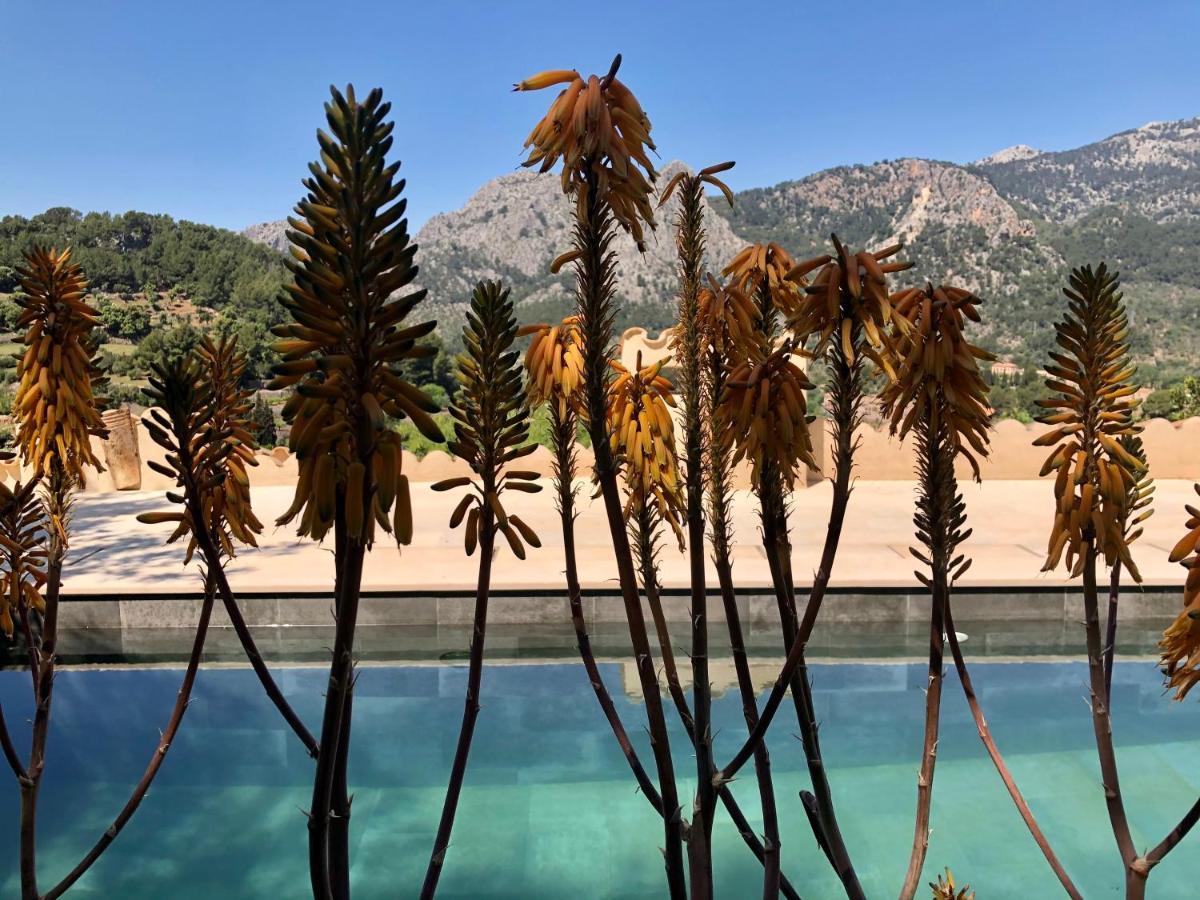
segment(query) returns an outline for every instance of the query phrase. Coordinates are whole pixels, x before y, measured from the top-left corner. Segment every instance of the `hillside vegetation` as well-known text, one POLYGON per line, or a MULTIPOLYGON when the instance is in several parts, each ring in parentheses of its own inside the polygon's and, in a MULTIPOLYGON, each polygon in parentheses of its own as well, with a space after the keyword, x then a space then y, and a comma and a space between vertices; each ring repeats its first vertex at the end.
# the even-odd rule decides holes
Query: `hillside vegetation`
POLYGON ((281 310, 276 299, 288 275, 279 254, 231 231, 143 212, 84 214, 69 208, 54 208, 34 217, 6 216, 0 220, 0 328, 12 330, 17 309, 10 295, 17 290, 16 266, 20 265, 22 252, 35 244, 70 248, 89 279, 95 305, 100 309, 107 339, 106 350, 115 374, 118 395, 123 387, 136 388, 148 362, 163 352, 182 352, 191 346, 199 328, 235 333, 251 353, 250 370, 255 377, 264 377, 273 357, 269 349, 269 327, 279 321, 281 310))

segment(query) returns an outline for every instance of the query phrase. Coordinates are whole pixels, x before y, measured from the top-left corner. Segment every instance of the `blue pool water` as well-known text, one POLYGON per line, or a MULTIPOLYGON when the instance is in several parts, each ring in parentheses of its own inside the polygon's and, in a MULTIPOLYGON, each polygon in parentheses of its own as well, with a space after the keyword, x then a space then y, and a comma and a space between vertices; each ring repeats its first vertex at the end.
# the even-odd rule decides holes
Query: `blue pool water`
MULTIPOLYGON (((579 665, 514 664, 490 666, 485 675, 483 707, 440 898, 661 898, 661 828, 635 787, 579 665)), ((307 894, 305 827, 312 764, 266 702, 248 669, 202 670, 186 723, 149 798, 121 837, 70 896, 110 900, 304 898, 307 894)), ((462 708, 465 666, 431 665, 362 668, 356 700, 352 764, 354 881, 356 900, 414 897, 426 863, 462 708)), ((813 666, 821 732, 846 839, 869 897, 894 897, 904 873, 911 837, 925 676, 923 664, 846 664, 813 666)), ((972 671, 994 733, 1041 823, 1087 899, 1120 896, 1121 874, 1099 787, 1082 663, 976 663, 972 671)), ((176 669, 66 670, 59 675, 39 837, 43 888, 73 864, 118 810, 144 765, 176 693, 180 672, 176 669)), ((985 900, 1062 896, 979 744, 952 670, 945 695, 926 881, 947 864, 985 900)), ((1200 792, 1200 710, 1166 700, 1153 664, 1125 662, 1115 670, 1114 703, 1122 779, 1138 846, 1156 843, 1200 792)), ((771 736, 786 871, 806 899, 839 897, 836 881, 812 842, 797 795, 807 782, 789 703, 771 736)), ((756 897, 760 869, 722 813, 714 837, 718 898, 756 897)), ((1200 873, 1199 835, 1193 835, 1150 877, 1151 898, 1193 898, 1200 873)), ((17 790, 6 770, 0 778, 0 897, 16 897, 17 790)), ((319 723, 323 674, 316 668, 279 669, 286 692, 308 723, 319 723)), ((0 694, 21 748, 27 746, 28 678, 24 672, 0 671, 0 694)), ((728 758, 744 734, 735 690, 726 690, 714 705, 717 757, 728 758)), ((649 767, 641 704, 623 693, 621 667, 605 664, 604 675, 649 767)), ((734 787, 752 823, 760 822, 750 769, 734 787)), ((686 793, 694 790, 693 762, 677 729, 674 746, 686 793)))

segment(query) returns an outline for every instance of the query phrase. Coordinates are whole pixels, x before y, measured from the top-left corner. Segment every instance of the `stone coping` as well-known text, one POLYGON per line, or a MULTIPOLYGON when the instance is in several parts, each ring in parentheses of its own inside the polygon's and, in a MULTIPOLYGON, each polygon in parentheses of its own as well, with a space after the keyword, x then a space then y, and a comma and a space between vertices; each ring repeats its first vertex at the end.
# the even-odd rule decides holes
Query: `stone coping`
MULTIPOLYGON (((59 618, 63 629, 194 628, 202 601, 195 595, 64 596, 59 618)), ((1045 590, 1025 593, 979 589, 955 593, 956 623, 1055 622, 1074 624, 1083 620, 1083 596, 1075 589, 1045 590)), ((357 622, 363 626, 416 626, 467 627, 472 623, 474 595, 449 592, 399 594, 372 591, 361 598, 357 622)), ((912 623, 928 622, 929 594, 879 589, 871 591, 839 590, 827 595, 819 621, 826 626, 853 626, 859 624, 903 628, 912 623)), ((252 595, 240 597, 239 607, 251 627, 330 627, 333 623, 331 596, 315 594, 307 596, 252 595)), ((489 623, 498 625, 559 626, 569 630, 572 621, 568 602, 561 592, 556 594, 513 591, 492 593, 489 600, 489 623)), ((1122 593, 1118 609, 1118 621, 1165 624, 1176 614, 1180 601, 1176 588, 1154 588, 1143 591, 1122 593)), ((778 630, 778 608, 773 594, 742 592, 737 597, 739 616, 748 633, 778 630)), ((624 605, 618 593, 596 591, 583 596, 584 617, 589 629, 625 623, 624 605)), ((668 622, 678 624, 691 622, 690 595, 673 591, 662 597, 663 612, 668 622)), ((719 602, 709 602, 709 617, 714 627, 724 628, 725 614, 719 602)), ((218 601, 213 613, 213 627, 230 626, 223 607, 218 601)))

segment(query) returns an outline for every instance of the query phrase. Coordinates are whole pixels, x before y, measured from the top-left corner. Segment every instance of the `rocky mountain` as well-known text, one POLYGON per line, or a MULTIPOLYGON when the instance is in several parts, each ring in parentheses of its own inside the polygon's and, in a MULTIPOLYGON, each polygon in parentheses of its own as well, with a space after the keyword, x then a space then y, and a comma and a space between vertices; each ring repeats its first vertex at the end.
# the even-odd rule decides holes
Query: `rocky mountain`
POLYGON ((1171 122, 1155 122, 1073 150, 1045 153, 1017 147, 979 162, 977 166, 1007 199, 1020 203, 1037 216, 1056 222, 1074 222, 1100 206, 1119 206, 1123 211, 1137 213, 1157 223, 1200 219, 1200 118, 1171 122))
POLYGON ((279 220, 250 226, 243 230, 242 234, 254 242, 268 246, 282 253, 288 253, 288 242, 286 236, 287 224, 286 220, 279 220))
MULTIPOLYGON (((416 235, 421 282, 450 309, 465 309, 474 283, 481 278, 499 278, 513 286, 523 320, 549 320, 565 315, 573 304, 571 267, 550 275, 549 265, 555 257, 569 248, 574 204, 562 195, 558 180, 523 171, 497 178, 476 192, 462 209, 432 217, 416 235)), ((614 244, 620 267, 619 291, 624 305, 634 308, 619 325, 636 324, 655 329, 671 323, 677 282, 675 272, 676 249, 670 225, 677 215, 678 201, 674 196, 658 213, 659 229, 647 239, 645 253, 638 254, 631 238, 622 231, 614 244)), ((708 264, 715 268, 733 255, 744 243, 725 219, 709 215, 708 264)), ((678 162, 665 167, 660 179, 664 183, 683 167, 678 162)))
MULTIPOLYGON (((1171 375, 1196 362, 1200 340, 1200 119, 1147 125, 1071 151, 1044 152, 1018 144, 967 166, 916 158, 832 168, 795 181, 740 192, 732 210, 719 197, 709 204, 709 266, 715 270, 747 241, 776 240, 798 257, 825 251, 832 230, 855 246, 879 246, 903 239, 916 278, 963 284, 989 300, 982 342, 1021 362, 1040 362, 1052 342, 1051 323, 1062 313, 1060 286, 1070 266, 1103 259, 1123 271, 1136 351, 1142 364, 1171 375)), ((547 320, 566 313, 571 305, 570 274, 549 275, 548 263, 569 245, 572 206, 560 193, 557 179, 520 172, 489 181, 461 209, 432 217, 416 236, 422 280, 452 341, 472 284, 481 277, 500 277, 512 286, 523 320, 547 320)), ((675 285, 672 200, 660 213, 660 228, 641 256, 623 234, 615 246, 620 258, 621 328, 634 323, 656 330, 673 319, 675 285)), ((246 234, 279 247, 283 230, 268 223, 246 234)), ((664 173, 664 182, 679 164, 674 162, 664 173)))

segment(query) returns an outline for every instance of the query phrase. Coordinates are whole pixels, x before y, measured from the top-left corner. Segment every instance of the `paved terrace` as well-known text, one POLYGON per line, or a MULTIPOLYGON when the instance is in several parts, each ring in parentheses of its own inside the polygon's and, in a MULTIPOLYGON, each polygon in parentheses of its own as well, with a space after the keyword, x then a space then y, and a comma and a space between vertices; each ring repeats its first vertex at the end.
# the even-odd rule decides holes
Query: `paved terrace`
MULTIPOLYGON (((198 566, 183 567, 181 545, 163 546, 170 526, 147 526, 134 521, 138 513, 170 507, 159 491, 85 494, 79 498, 73 544, 63 588, 68 595, 196 593, 199 585, 198 566)), ((962 483, 973 533, 964 549, 975 561, 959 585, 992 588, 1062 588, 1072 583, 1064 572, 1040 573, 1053 508, 1052 485, 1048 480, 962 483)), ((913 541, 912 514, 914 485, 911 481, 857 481, 831 584, 842 589, 919 589, 908 550, 913 541)), ((434 493, 426 483, 412 485, 416 537, 411 546, 399 550, 385 534, 370 553, 364 571, 364 589, 374 591, 433 592, 474 590, 477 563, 463 552, 462 529, 451 531, 446 523, 460 492, 434 493)), ((291 502, 291 486, 266 486, 253 488, 254 509, 267 526, 258 549, 245 549, 228 568, 236 592, 281 594, 330 591, 333 579, 332 539, 322 546, 297 538, 292 526, 275 527, 273 521, 291 502)), ((548 481, 537 495, 510 494, 504 502, 538 532, 544 545, 520 561, 499 538, 492 584, 496 590, 562 590, 562 536, 548 481)), ((1165 557, 1183 532, 1184 504, 1196 500, 1189 480, 1159 480, 1154 513, 1133 551, 1146 585, 1169 589, 1182 584, 1182 571, 1165 557)), ((793 564, 798 586, 808 584, 818 561, 832 496, 828 481, 794 493, 792 517, 793 564)), ((615 569, 603 510, 590 498, 590 485, 579 483, 580 513, 576 529, 581 583, 586 588, 615 591, 615 569)), ((738 589, 762 589, 770 585, 768 568, 759 541, 757 509, 753 496, 743 491, 736 494, 734 572, 738 589)), ((687 587, 687 557, 664 542, 660 571, 665 588, 687 587)))

